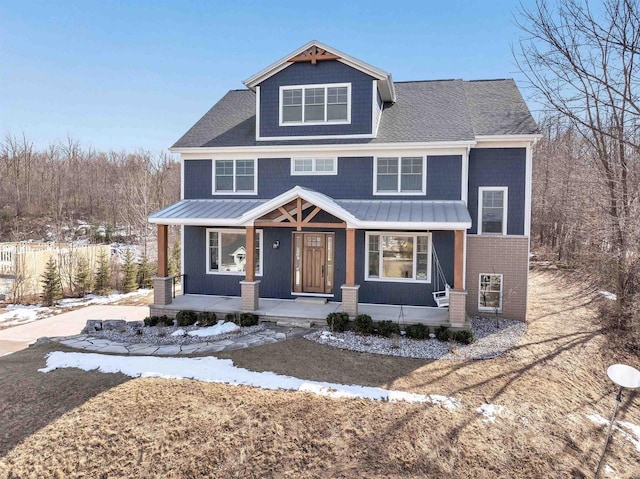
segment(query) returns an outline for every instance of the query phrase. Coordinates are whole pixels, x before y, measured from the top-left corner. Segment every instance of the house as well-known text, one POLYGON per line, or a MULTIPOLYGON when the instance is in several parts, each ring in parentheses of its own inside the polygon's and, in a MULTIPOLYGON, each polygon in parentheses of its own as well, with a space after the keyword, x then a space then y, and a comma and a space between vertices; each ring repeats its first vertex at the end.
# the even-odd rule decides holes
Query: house
POLYGON ((22 301, 26 297, 39 296, 42 292, 42 276, 45 271, 47 262, 53 257, 56 261, 60 274, 63 288, 72 289, 72 278, 79 258, 84 258, 93 271, 98 257, 102 254, 110 256, 110 245, 66 243, 13 242, 12 243, 0 243, 0 301, 9 300, 16 302, 22 301))
POLYGON ((531 201, 532 146, 541 135, 513 79, 472 81, 452 80, 393 82, 391 74, 314 40, 245 80, 246 89, 228 91, 170 150, 181 155, 182 188, 180 201, 150 216, 149 221, 158 225, 160 261, 152 313, 163 314, 172 309, 171 278, 167 277, 166 252, 167 225, 180 225, 182 231, 184 294, 240 297, 241 310, 261 312, 261 299, 326 298, 354 317, 365 304, 388 304, 423 307, 425 316, 431 311, 446 312, 447 321, 452 327, 466 328, 468 315, 487 312, 524 320, 526 311, 531 201), (241 269, 237 259, 238 247, 244 247, 241 269))

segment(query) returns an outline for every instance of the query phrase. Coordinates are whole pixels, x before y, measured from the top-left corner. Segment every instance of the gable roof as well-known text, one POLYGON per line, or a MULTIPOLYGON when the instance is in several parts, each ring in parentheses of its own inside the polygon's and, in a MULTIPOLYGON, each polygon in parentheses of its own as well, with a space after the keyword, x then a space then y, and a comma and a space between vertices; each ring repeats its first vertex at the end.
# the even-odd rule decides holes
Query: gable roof
POLYGON ((235 147, 289 145, 373 144, 451 141, 473 141, 477 136, 490 135, 536 135, 539 131, 513 79, 469 81, 457 80, 447 80, 404 82, 395 83, 396 103, 385 103, 381 118, 377 137, 369 139, 341 139, 257 141, 255 133, 255 93, 250 90, 231 90, 217 103, 181 138, 174 144, 172 148, 213 147, 235 147))
POLYGON ((378 86, 381 96, 384 101, 392 102, 396 101, 396 98, 391 74, 387 72, 324 44, 316 40, 312 40, 259 72, 246 79, 243 83, 251 90, 255 92, 255 87, 266 79, 293 64, 292 59, 312 48, 318 48, 338 57, 338 61, 378 79, 378 86))

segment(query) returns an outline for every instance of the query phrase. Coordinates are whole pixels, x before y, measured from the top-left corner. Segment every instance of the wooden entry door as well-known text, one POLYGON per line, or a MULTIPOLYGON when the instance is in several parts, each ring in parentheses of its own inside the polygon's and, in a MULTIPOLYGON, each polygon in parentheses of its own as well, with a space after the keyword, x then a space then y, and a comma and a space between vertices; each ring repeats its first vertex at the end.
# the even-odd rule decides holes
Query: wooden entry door
POLYGON ((317 233, 294 233, 293 250, 293 292, 328 294, 333 293, 334 257, 334 233, 317 233))

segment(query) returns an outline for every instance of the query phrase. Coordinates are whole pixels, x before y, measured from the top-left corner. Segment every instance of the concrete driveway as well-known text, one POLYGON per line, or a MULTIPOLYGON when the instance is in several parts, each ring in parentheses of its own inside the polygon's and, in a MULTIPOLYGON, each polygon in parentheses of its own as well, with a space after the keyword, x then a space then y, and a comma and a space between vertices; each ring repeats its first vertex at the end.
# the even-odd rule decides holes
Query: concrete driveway
POLYGON ((149 315, 149 307, 143 306, 93 305, 40 320, 25 324, 16 326, 0 331, 0 356, 24 349, 41 337, 48 337, 67 336, 79 334, 89 319, 124 319, 128 321, 141 320, 149 315))

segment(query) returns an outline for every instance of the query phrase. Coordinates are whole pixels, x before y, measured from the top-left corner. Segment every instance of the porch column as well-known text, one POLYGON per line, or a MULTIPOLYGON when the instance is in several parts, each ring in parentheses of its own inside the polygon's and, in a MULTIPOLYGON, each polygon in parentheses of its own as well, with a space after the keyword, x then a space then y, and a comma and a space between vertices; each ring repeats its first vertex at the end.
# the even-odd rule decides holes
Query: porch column
POLYGON ((457 329, 465 328, 466 316, 466 299, 467 293, 464 289, 463 279, 464 261, 464 240, 465 230, 456 230, 454 241, 454 289, 449 292, 449 321, 451 326, 457 329))
POLYGON ((352 228, 346 228, 346 268, 345 285, 341 286, 342 294, 342 311, 348 313, 350 317, 354 317, 358 315, 358 295, 359 285, 355 285, 356 241, 356 230, 352 228))
POLYGON ((172 293, 173 279, 168 276, 168 226, 159 224, 157 232, 157 275, 154 279, 154 305, 166 305, 172 303, 172 293))
POLYGON ((245 280, 241 281, 241 307, 243 311, 255 312, 259 307, 259 285, 260 281, 255 279, 255 272, 256 260, 255 256, 256 248, 256 237, 255 226, 246 226, 246 241, 245 276, 245 280))

